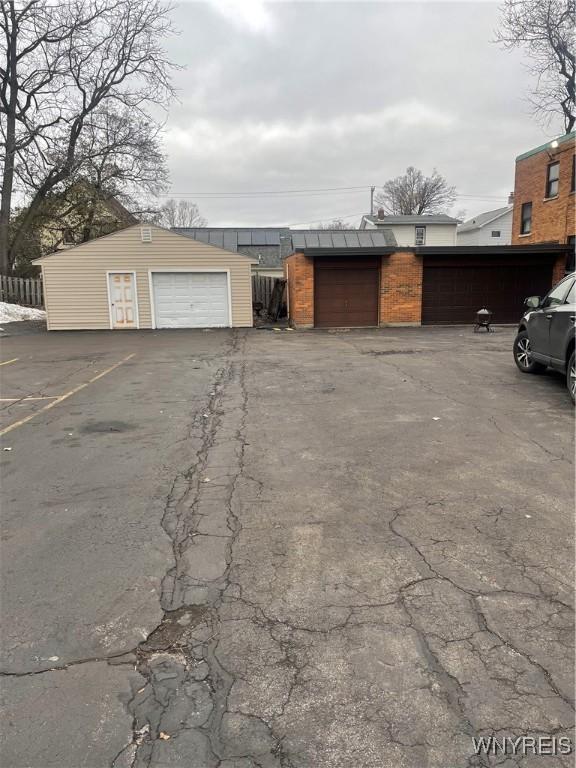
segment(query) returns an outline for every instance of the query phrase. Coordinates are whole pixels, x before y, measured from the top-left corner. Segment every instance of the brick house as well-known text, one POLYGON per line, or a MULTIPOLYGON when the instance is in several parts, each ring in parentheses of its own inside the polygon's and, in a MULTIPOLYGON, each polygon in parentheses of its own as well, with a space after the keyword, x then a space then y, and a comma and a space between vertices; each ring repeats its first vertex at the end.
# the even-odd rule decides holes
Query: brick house
MULTIPOLYGON (((575 143, 576 131, 521 154, 516 159, 512 243, 517 245, 540 243, 562 243, 574 245, 576 237, 575 194, 575 143)), ((567 267, 574 269, 573 250, 567 267)))
POLYGON ((414 326, 425 324, 473 323, 477 309, 486 306, 493 311, 495 323, 516 323, 522 314, 524 298, 529 295, 543 295, 563 276, 567 247, 561 244, 482 246, 440 246, 406 247, 395 245, 392 232, 385 236, 383 230, 318 231, 292 232, 293 253, 284 260, 290 323, 297 328, 414 326))

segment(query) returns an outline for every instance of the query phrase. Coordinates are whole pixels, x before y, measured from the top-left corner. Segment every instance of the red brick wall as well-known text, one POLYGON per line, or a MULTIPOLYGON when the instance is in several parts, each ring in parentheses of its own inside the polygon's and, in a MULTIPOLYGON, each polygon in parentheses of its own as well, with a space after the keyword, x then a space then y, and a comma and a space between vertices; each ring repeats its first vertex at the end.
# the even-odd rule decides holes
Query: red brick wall
POLYGON ((409 252, 399 252, 382 257, 380 291, 380 325, 421 325, 423 269, 423 261, 421 257, 409 252))
POLYGON ((285 259, 284 265, 288 289, 288 313, 291 324, 295 327, 302 328, 311 328, 314 324, 314 266, 313 259, 301 253, 295 253, 285 259))
POLYGON ((513 221, 512 244, 525 244, 547 242, 566 243, 570 235, 576 234, 575 195, 571 190, 572 166, 575 149, 574 140, 565 140, 555 149, 544 150, 516 162, 513 221), (555 199, 545 200, 547 167, 553 161, 560 161, 559 194, 555 199), (532 202, 532 232, 528 235, 520 235, 521 217, 521 207, 524 202, 532 202))

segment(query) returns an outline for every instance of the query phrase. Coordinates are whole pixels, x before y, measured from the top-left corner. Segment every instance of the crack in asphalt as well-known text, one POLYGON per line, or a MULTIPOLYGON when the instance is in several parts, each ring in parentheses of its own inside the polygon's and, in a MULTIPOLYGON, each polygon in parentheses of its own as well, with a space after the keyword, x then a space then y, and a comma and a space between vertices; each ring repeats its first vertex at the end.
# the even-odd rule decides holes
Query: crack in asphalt
POLYGON ((37 389, 27 393, 19 398, 5 405, 0 406, 0 412, 5 411, 15 406, 20 404, 30 397, 44 396, 45 391, 49 388, 63 383, 67 383, 70 379, 78 374, 89 370, 94 367, 95 364, 99 362, 99 357, 95 357, 86 364, 67 372, 65 376, 50 380, 47 383, 43 384, 41 389, 37 389))
MULTIPOLYGON (((172 561, 162 581, 160 604, 164 613, 160 622, 136 648, 109 656, 87 658, 36 671, 0 673, 10 677, 43 674, 94 661, 131 665, 143 681, 132 691, 127 706, 132 718, 132 739, 113 757, 110 768, 152 768, 163 765, 185 765, 192 752, 203 768, 234 768, 239 760, 253 768, 295 768, 307 764, 290 738, 285 719, 300 706, 299 695, 320 671, 309 650, 315 642, 352 633, 361 626, 388 626, 385 616, 370 614, 380 608, 397 608, 399 620, 390 627, 401 627, 415 642, 421 666, 430 683, 422 685, 448 709, 466 738, 482 733, 518 732, 518 725, 480 729, 470 702, 469 681, 449 668, 443 649, 464 647, 481 661, 492 684, 502 686, 510 700, 560 700, 574 712, 574 701, 557 686, 552 671, 506 637, 491 622, 481 601, 496 596, 513 596, 545 601, 554 611, 544 621, 562 620, 571 607, 546 591, 509 543, 500 549, 536 593, 519 589, 471 589, 446 573, 452 538, 432 538, 424 545, 405 523, 416 505, 443 508, 450 499, 417 499, 387 511, 383 522, 415 568, 417 575, 376 596, 344 580, 332 583, 342 596, 318 606, 331 613, 324 626, 274 616, 273 595, 279 590, 288 552, 280 545, 272 550, 270 582, 260 587, 271 596, 261 604, 248 598, 235 568, 234 548, 243 529, 236 501, 243 483, 256 489, 250 501, 262 500, 264 486, 246 467, 248 399, 246 376, 246 335, 233 330, 230 343, 213 378, 208 397, 195 399, 196 410, 178 443, 184 455, 195 447, 184 469, 175 472, 163 503, 160 525, 172 545, 172 561), (238 696, 231 696, 235 684, 245 682, 242 674, 227 662, 222 629, 246 621, 268 636, 277 654, 265 664, 283 671, 282 687, 271 707, 257 715, 238 696), (449 585, 462 599, 473 625, 449 639, 426 625, 426 602, 433 598, 436 585, 449 585), (491 654, 509 649, 540 677, 537 690, 511 662, 505 674, 490 668, 491 654), (234 738, 233 726, 241 724, 253 731, 248 742, 234 738), (221 615, 233 605, 246 611, 235 617, 221 615)), ((380 708, 363 715, 382 729, 388 742, 405 750, 425 750, 433 747, 426 737, 403 737, 392 713, 380 708)), ((495 529, 503 523, 504 506, 485 512, 486 525, 495 529)), ((468 768, 499 764, 481 755, 466 758, 468 768)), ((502 537, 485 530, 482 523, 474 526, 478 534, 500 542, 502 537)), ((386 362, 403 376, 425 385, 397 366, 386 362)), ((430 391, 463 405, 444 392, 430 391)), ((507 756, 507 765, 523 763, 507 756)), ((275 596, 287 608, 283 594, 275 596)), ((493 417, 494 428, 503 430, 493 417)))
MULTIPOLYGON (((244 475, 245 432, 247 411, 247 395, 243 354, 246 337, 235 330, 224 364, 215 375, 208 401, 202 412, 195 415, 183 441, 189 441, 200 431, 200 446, 192 463, 174 477, 165 503, 161 526, 172 542, 174 564, 167 572, 162 585, 161 604, 165 612, 163 620, 136 649, 138 660, 136 668, 146 683, 133 695, 127 707, 133 716, 133 739, 112 759, 111 768, 128 765, 132 768, 148 768, 156 764, 162 749, 170 749, 182 734, 195 732, 206 766, 223 766, 231 759, 250 759, 254 766, 264 766, 256 755, 249 753, 233 754, 223 733, 226 716, 237 714, 228 710, 228 696, 237 677, 227 669, 218 654, 220 617, 223 594, 230 584, 230 573, 233 562, 232 551, 241 527, 233 502, 240 478, 257 483, 254 479, 244 475), (197 530, 205 515, 200 510, 203 494, 213 490, 223 492, 217 504, 225 510, 225 530, 220 533, 208 533, 197 530), (190 576, 190 568, 211 553, 202 555, 202 545, 212 540, 224 541, 226 545, 221 571, 205 578, 190 576), (206 477, 220 432, 224 433, 224 442, 233 445, 234 464, 223 467, 224 483, 206 477), (201 603, 189 602, 188 595, 205 597, 201 603), (225 402, 227 396, 232 402, 232 407, 225 402)), ((272 734, 270 724, 261 721, 270 734, 271 751, 281 755, 283 746, 272 734)), ((289 768, 289 761, 280 764, 289 768)))
MULTIPOLYGON (((516 647, 507 639, 497 632, 495 628, 491 626, 485 614, 478 605, 478 600, 504 592, 509 594, 524 595, 528 594, 514 590, 500 590, 487 592, 466 589, 432 566, 420 548, 407 536, 399 532, 395 527, 395 523, 402 515, 404 509, 398 509, 388 524, 390 530, 416 552, 418 556, 425 564, 436 579, 448 582, 455 589, 471 598, 470 603, 480 630, 488 632, 502 644, 521 656, 541 672, 551 690, 559 698, 574 711, 575 709, 574 699, 564 694, 557 686, 549 670, 544 667, 525 651, 516 647)), ((546 601, 555 602, 552 598, 546 597, 546 601)), ((566 604, 561 603, 562 607, 569 608, 566 604)), ((530 597, 534 597, 528 593, 530 597)))

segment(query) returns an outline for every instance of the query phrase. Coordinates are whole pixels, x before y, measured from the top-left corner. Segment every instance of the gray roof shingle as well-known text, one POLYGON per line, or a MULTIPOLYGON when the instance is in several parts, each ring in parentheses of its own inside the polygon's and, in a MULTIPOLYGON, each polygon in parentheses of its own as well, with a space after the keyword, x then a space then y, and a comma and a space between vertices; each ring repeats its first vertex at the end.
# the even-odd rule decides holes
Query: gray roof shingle
POLYGON ((391 225, 399 225, 403 224, 414 225, 439 224, 457 224, 459 220, 445 214, 399 215, 385 215, 382 219, 374 215, 365 214, 364 219, 380 226, 391 225))
POLYGON ((472 231, 480 228, 486 224, 513 210, 513 206, 506 206, 504 207, 483 213, 482 213, 466 221, 458 227, 458 232, 472 231))
POLYGON ((292 252, 290 236, 290 229, 281 227, 261 228, 195 227, 197 228, 172 228, 179 234, 235 252, 258 259, 259 266, 274 269, 282 269, 282 258, 292 252))

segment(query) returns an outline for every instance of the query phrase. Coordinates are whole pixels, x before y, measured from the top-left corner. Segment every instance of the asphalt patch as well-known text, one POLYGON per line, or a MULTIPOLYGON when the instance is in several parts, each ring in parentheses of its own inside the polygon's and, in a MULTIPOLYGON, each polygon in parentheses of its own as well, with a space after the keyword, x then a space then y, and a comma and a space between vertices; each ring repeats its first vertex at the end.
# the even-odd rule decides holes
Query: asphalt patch
POLYGON ((135 429, 135 426, 126 422, 118 421, 103 421, 101 422, 91 422, 81 427, 79 431, 85 434, 112 433, 123 433, 135 429))

